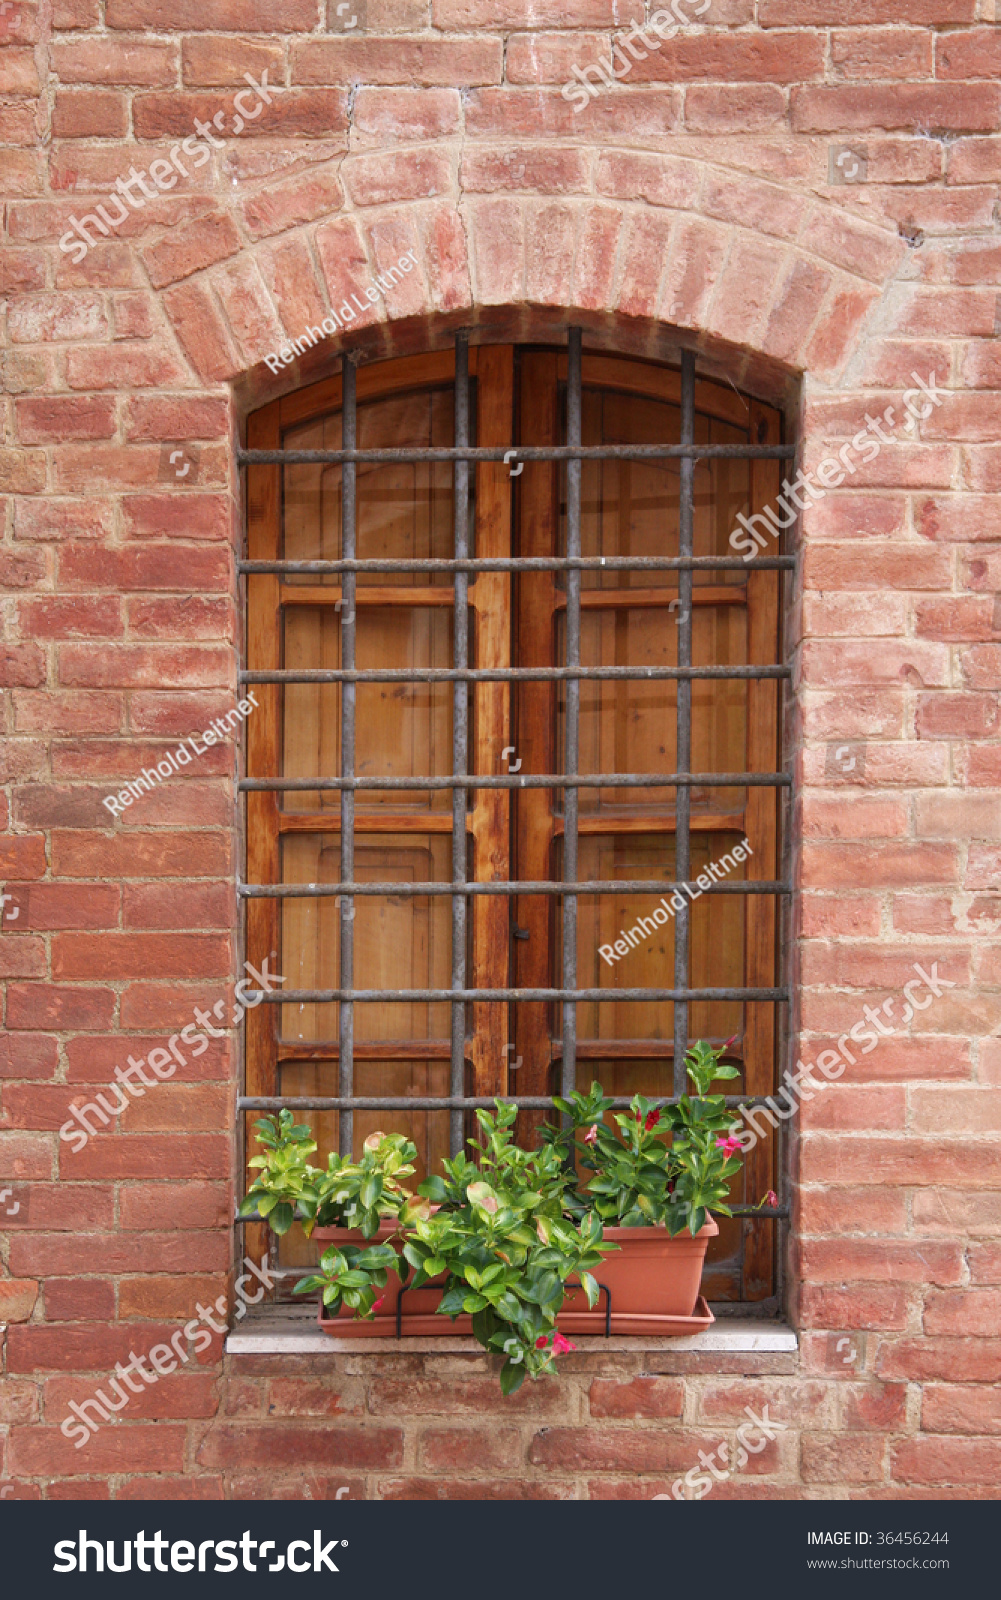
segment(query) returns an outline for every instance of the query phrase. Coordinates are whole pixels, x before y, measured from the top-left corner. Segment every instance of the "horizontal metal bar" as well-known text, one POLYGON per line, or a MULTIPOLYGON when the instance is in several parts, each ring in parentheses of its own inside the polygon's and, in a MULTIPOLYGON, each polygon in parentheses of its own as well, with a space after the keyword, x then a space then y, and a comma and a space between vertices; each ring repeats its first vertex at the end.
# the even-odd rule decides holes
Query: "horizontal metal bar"
POLYGON ((292 990, 281 992, 246 991, 255 1003, 259 1000, 268 1003, 328 1004, 345 1000, 361 1003, 424 1003, 466 1001, 472 1003, 492 1001, 550 1001, 573 1000, 584 1002, 655 1001, 734 1001, 743 1000, 766 1001, 789 1001, 789 988, 615 989, 484 988, 480 989, 374 990, 292 990))
MULTIPOLYGON (((729 1208, 733 1217, 758 1217, 769 1220, 787 1220, 790 1216, 790 1206, 772 1208, 733 1205, 729 1208)), ((268 1276, 275 1281, 301 1279, 316 1273, 316 1264, 300 1268, 268 1268, 268 1276)), ((234 1222, 236 1226, 268 1221, 255 1211, 242 1216, 234 1216, 234 1222)), ((744 1303, 738 1307, 746 1313, 748 1302, 744 1303)), ((730 1302, 734 1307, 738 1309, 737 1302, 730 1302)))
MULTIPOLYGON (((553 1096, 509 1096, 487 1097, 447 1096, 400 1097, 307 1095, 303 1096, 239 1096, 237 1102, 237 1110, 321 1110, 326 1111, 351 1110, 401 1110, 494 1109, 498 1099, 503 1104, 516 1106, 522 1109, 552 1109, 553 1096)), ((766 1096, 723 1096, 728 1107, 767 1105, 766 1096)), ((609 1097, 614 1108, 625 1109, 631 1105, 632 1096, 609 1097)), ((676 1096, 653 1101, 658 1106, 677 1104, 676 1096)))
POLYGON ((592 774, 565 776, 557 774, 543 775, 463 775, 432 777, 404 777, 386 776, 294 778, 243 778, 237 787, 244 792, 274 791, 283 792, 354 789, 360 790, 445 791, 458 787, 469 789, 616 788, 673 787, 790 787, 793 781, 790 773, 748 773, 592 774))
MULTIPOLYGON (((358 883, 354 882, 256 885, 238 884, 237 895, 245 899, 308 899, 341 896, 402 896, 411 897, 464 895, 519 895, 540 894, 581 896, 612 893, 632 893, 656 895, 679 891, 686 886, 682 881, 630 880, 563 881, 499 880, 457 885, 441 882, 422 883, 406 882, 358 883)), ((716 882, 693 897, 714 893, 739 895, 794 893, 792 884, 777 880, 753 880, 730 883, 716 882)))
POLYGON ((579 445, 509 447, 467 445, 448 447, 387 447, 329 450, 237 449, 236 458, 239 465, 281 465, 355 463, 505 462, 515 458, 520 461, 720 459, 773 460, 793 460, 797 453, 796 445, 706 444, 637 444, 591 446, 579 445))
MULTIPOLYGON (((344 573, 406 573, 505 572, 516 573, 578 570, 599 572, 636 571, 663 572, 686 571, 747 571, 747 562, 740 556, 692 556, 669 557, 549 557, 431 558, 423 560, 410 558, 357 558, 298 560, 239 560, 236 565, 240 573, 318 575, 344 573)), ((756 570, 793 570, 797 559, 788 555, 759 555, 754 562, 756 570)))
POLYGON ((498 668, 356 669, 301 669, 241 670, 238 674, 239 683, 397 683, 419 685, 438 682, 554 682, 570 680, 601 681, 745 680, 784 679, 791 677, 791 666, 708 666, 659 667, 623 666, 590 668, 498 668))

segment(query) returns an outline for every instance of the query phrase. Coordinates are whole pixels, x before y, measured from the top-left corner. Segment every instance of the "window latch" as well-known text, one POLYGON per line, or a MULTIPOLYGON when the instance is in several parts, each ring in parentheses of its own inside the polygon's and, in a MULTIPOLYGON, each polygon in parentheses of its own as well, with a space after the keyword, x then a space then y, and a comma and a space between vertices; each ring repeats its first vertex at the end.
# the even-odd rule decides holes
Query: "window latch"
POLYGON ((513 928, 513 937, 517 940, 527 941, 530 937, 530 930, 516 925, 513 928))

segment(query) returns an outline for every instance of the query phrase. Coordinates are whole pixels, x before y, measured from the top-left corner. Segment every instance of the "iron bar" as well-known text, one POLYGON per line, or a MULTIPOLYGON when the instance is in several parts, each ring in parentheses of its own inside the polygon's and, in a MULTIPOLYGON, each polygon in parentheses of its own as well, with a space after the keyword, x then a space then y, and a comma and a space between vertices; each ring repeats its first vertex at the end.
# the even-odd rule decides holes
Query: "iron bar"
MULTIPOLYGON (((354 1002, 348 997, 339 1006, 339 1093, 350 1098, 354 1087, 354 1002)), ((343 684, 341 696, 341 776, 347 780, 355 777, 356 688, 349 678, 343 684)), ((341 618, 341 659, 344 669, 353 673, 356 663, 355 573, 348 571, 343 577, 341 618)), ((342 469, 342 555, 352 561, 356 554, 356 464, 346 459, 342 469)), ((354 984, 354 901, 346 895, 339 902, 340 934, 340 980, 342 990, 350 992, 354 984)), ((341 788, 340 860, 342 877, 349 882, 354 878, 354 817, 355 797, 353 788, 341 788)), ((357 419, 355 367, 349 356, 342 360, 342 439, 347 450, 355 449, 357 419)), ((353 1148, 353 1114, 349 1108, 339 1118, 339 1150, 342 1155, 351 1155, 353 1148)))
MULTIPOLYGON (((565 641, 566 681, 564 713, 564 773, 571 778, 579 775, 581 576, 579 568, 569 568, 566 577, 565 641)), ((580 446, 582 434, 582 336, 580 327, 571 327, 568 334, 567 443, 572 450, 580 446)), ((582 466, 579 456, 567 457, 566 556, 573 562, 581 556, 581 498, 582 466)), ((571 992, 577 988, 577 894, 565 890, 562 905, 562 985, 571 992)), ((570 784, 564 794, 563 879, 568 884, 576 881, 578 874, 578 789, 570 784)), ((565 1098, 576 1086, 577 1003, 572 997, 563 1001, 561 1092, 565 1098)))
POLYGON ((626 788, 691 786, 696 787, 792 786, 792 776, 787 773, 776 773, 588 774, 569 777, 561 774, 543 775, 479 775, 427 777, 366 776, 349 779, 325 777, 307 778, 247 778, 239 781, 238 788, 243 791, 297 791, 334 790, 349 787, 358 790, 442 791, 458 786, 470 789, 561 788, 626 788))
MULTIPOLYGON (((296 1111, 314 1110, 335 1111, 347 1106, 357 1110, 402 1109, 433 1111, 458 1107, 464 1110, 493 1109, 498 1101, 524 1109, 552 1109, 553 1097, 507 1095, 495 1097, 453 1096, 440 1097, 426 1096, 404 1097, 353 1096, 349 1097, 313 1095, 299 1096, 240 1096, 237 1103, 239 1111, 290 1109, 296 1111)), ((728 1107, 767 1105, 767 1096, 723 1096, 728 1107)), ((631 1105, 631 1096, 610 1097, 614 1109, 626 1109, 631 1105)), ((659 1106, 677 1103, 675 1097, 651 1099, 659 1106)))
MULTIPOLYGON (((289 573, 307 575, 335 574, 350 570, 369 573, 419 573, 490 572, 563 571, 577 568, 582 571, 658 571, 671 572, 689 569, 693 571, 747 571, 747 561, 741 557, 709 557, 693 556, 689 558, 673 557, 583 557, 575 561, 565 557, 532 557, 518 558, 498 557, 468 558, 462 561, 451 558, 376 558, 356 560, 239 560, 236 570, 249 574, 289 573)), ((795 565, 794 557, 761 555, 754 561, 758 570, 792 569, 795 565)))
MULTIPOLYGON (((734 459, 763 460, 793 460, 798 448, 792 445, 699 444, 684 440, 678 444, 630 444, 587 446, 571 442, 563 446, 517 446, 512 453, 519 461, 532 462, 587 460, 734 459)), ((345 448, 336 450, 237 449, 236 456, 238 466, 361 463, 493 462, 511 460, 511 448, 457 444, 452 447, 378 447, 369 449, 345 448)), ((682 357, 682 372, 686 358, 694 360, 687 351, 682 357)))
MULTIPOLYGON (((559 895, 581 895, 615 893, 662 894, 679 891, 685 887, 684 881, 674 880, 617 880, 571 881, 491 880, 463 885, 463 894, 509 895, 544 894, 559 895)), ((237 894, 243 898, 321 898, 342 895, 415 897, 452 895, 454 891, 452 884, 440 882, 400 882, 392 881, 378 883, 334 883, 237 885, 237 894)), ((773 894, 793 892, 793 885, 782 881, 749 880, 730 884, 716 883, 703 890, 695 898, 705 894, 773 894)))
MULTIPOLYGON (((469 639, 468 574, 458 570, 455 575, 453 609, 453 776, 468 775, 468 643, 469 639)), ((454 891, 464 888, 467 875, 467 791, 463 785, 455 785, 452 790, 452 877, 451 922, 452 926, 451 985, 456 994, 466 987, 466 897, 454 891)), ((468 335, 460 331, 455 338, 454 439, 459 450, 469 445, 468 335)), ((468 557, 469 459, 456 455, 454 459, 454 559, 461 561, 468 557)), ((451 1049, 450 1086, 452 1098, 463 1094, 465 1085, 465 1002, 456 998, 451 1005, 451 1049)), ((450 1155, 461 1154, 463 1139, 463 1115, 461 1109, 450 1110, 450 1155)))
MULTIPOLYGON (((692 661, 692 572, 687 569, 679 571, 679 602, 677 636, 677 668, 679 675, 676 703, 676 766, 684 773, 691 768, 691 680, 684 673, 690 673, 692 661)), ((693 555, 694 499, 694 462, 688 454, 680 462, 679 503, 679 556, 693 555)), ((688 881, 690 869, 690 788, 679 785, 675 802, 675 870, 681 881, 688 881)), ((687 350, 682 352, 681 373, 681 443, 689 446, 694 438, 695 355, 687 350)), ((683 1094, 686 1080, 685 1059, 688 1047, 688 1004, 685 1000, 674 1003, 674 1093, 683 1094)), ((674 931, 675 988, 685 989, 688 978, 689 944, 689 908, 684 903, 677 913, 674 931)))
POLYGON ((440 682, 466 683, 494 681, 565 681, 570 685, 582 679, 605 681, 672 681, 687 682, 692 679, 731 679, 736 680, 785 679, 791 676, 790 666, 686 666, 676 667, 615 666, 590 669, 576 665, 559 668, 499 668, 351 669, 302 669, 242 670, 237 674, 239 683, 403 683, 422 684, 440 682))
POLYGON ((255 1000, 273 1004, 294 1003, 329 1004, 348 997, 360 1003, 391 1002, 450 1002, 460 999, 471 1002, 498 1001, 559 1001, 575 999, 584 1002, 703 1000, 707 1001, 742 1000, 776 1001, 789 999, 789 989, 782 987, 740 988, 728 987, 690 989, 633 988, 629 989, 503 988, 446 989, 382 990, 294 990, 267 993, 248 988, 245 992, 255 1000))

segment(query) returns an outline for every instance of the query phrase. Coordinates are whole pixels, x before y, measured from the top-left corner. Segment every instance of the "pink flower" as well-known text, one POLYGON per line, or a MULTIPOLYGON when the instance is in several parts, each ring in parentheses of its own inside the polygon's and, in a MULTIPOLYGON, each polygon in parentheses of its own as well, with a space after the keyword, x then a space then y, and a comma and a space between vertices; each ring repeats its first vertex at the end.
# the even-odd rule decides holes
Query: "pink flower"
POLYGON ((771 1207, 777 1207, 778 1203, 778 1198, 774 1190, 769 1189, 764 1198, 764 1203, 771 1207))
POLYGON ((730 1048, 738 1037, 739 1036, 735 1033, 722 1045, 720 1052, 721 1054, 730 1048))
POLYGON ((717 1138, 715 1142, 715 1147, 723 1150, 725 1158, 728 1158, 741 1148, 739 1139, 731 1135, 726 1138, 717 1138))
POLYGON ((565 1338, 562 1334, 557 1331, 553 1336, 553 1354, 557 1355, 576 1350, 577 1346, 565 1338))
POLYGON ((372 1308, 373 1313, 376 1312, 383 1303, 385 1299, 385 1295, 380 1295, 374 1302, 372 1308))
POLYGON ((598 1132, 598 1125, 595 1124, 590 1126, 583 1136, 584 1143, 592 1145, 596 1143, 598 1132))
POLYGON ((540 1336, 536 1341, 535 1348, 540 1349, 545 1348, 548 1342, 547 1336, 540 1336))

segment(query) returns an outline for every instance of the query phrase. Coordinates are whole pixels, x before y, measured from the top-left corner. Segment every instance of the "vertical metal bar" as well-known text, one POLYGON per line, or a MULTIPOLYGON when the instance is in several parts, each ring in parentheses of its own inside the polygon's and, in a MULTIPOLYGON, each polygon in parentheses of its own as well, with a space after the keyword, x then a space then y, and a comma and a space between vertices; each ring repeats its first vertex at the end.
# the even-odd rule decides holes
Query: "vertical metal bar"
MULTIPOLYGON (((466 949, 467 789, 458 786, 452 790, 452 989, 463 990, 466 983, 466 949)), ((454 392, 454 442, 457 448, 470 443, 468 359, 468 336, 462 332, 456 334, 454 392)), ((468 682, 456 681, 453 686, 453 777, 468 775, 468 682)), ((454 471, 454 558, 460 560, 468 558, 469 462, 456 461, 454 471)), ((456 668, 468 668, 468 574, 456 571, 454 579, 453 637, 453 663, 456 668)), ((465 1002, 453 1000, 451 1008, 451 1054, 450 1095, 463 1096, 465 1087, 465 1002)), ((463 1141, 463 1111, 454 1107, 450 1111, 450 1152, 454 1156, 461 1152, 463 1141)))
MULTIPOLYGON (((352 671, 356 667, 356 580, 354 572, 342 573, 342 603, 339 609, 341 637, 341 666, 352 671)), ((339 1006, 339 1096, 350 1096, 354 1094, 353 1065, 354 1013, 352 1000, 344 1000, 339 1006)), ((341 777, 355 777, 356 686, 346 681, 341 684, 341 777)), ((342 464, 342 559, 353 560, 356 555, 356 464, 342 464)), ((346 991, 354 988, 354 953, 353 936, 355 912, 354 896, 340 896, 340 987, 346 991)), ((340 881, 354 882, 354 840, 355 790, 341 789, 340 881)), ((345 356, 342 363, 342 448, 355 450, 357 433, 355 368, 352 358, 345 356)), ((339 1112, 339 1151, 343 1156, 353 1153, 353 1111, 339 1112)))
MULTIPOLYGON (((582 329, 570 328, 568 342, 567 445, 580 445, 582 433, 582 329)), ((569 568, 566 583, 566 668, 580 667, 581 593, 581 569, 569 568)), ((578 775, 579 760, 580 682, 576 677, 565 681, 565 737, 564 772, 567 777, 578 775)), ((562 927, 562 984, 565 989, 577 989, 577 896, 569 894, 563 896, 562 927)), ((579 458, 567 463, 567 557, 573 559, 581 556, 581 462, 579 458)), ((564 836, 563 869, 564 883, 578 881, 578 788, 570 787, 564 790, 564 836)), ((577 1017, 576 1000, 563 1001, 561 1094, 565 1096, 576 1087, 576 1043, 577 1017)))
MULTIPOLYGON (((679 557, 693 555, 694 493, 694 459, 686 456, 680 462, 679 521, 679 557)), ((677 666, 692 665, 692 600, 693 576, 691 568, 679 570, 679 600, 677 638, 677 666)), ((676 789, 676 879, 680 882, 690 881, 690 788, 686 785, 676 789)), ((691 772, 691 680, 677 681, 677 757, 675 765, 678 774, 691 772)), ((691 351, 681 353, 681 444, 694 444, 695 356, 691 351)), ((686 1087, 685 1057, 688 1049, 688 1001, 674 1001, 674 1095, 683 1095, 686 1087)), ((675 989, 688 988, 690 912, 682 890, 683 906, 678 910, 675 925, 675 989)))

